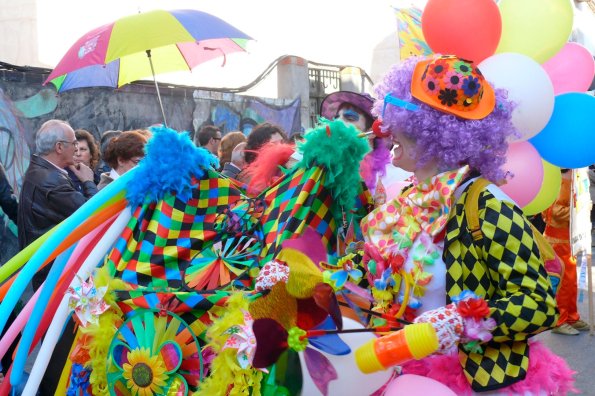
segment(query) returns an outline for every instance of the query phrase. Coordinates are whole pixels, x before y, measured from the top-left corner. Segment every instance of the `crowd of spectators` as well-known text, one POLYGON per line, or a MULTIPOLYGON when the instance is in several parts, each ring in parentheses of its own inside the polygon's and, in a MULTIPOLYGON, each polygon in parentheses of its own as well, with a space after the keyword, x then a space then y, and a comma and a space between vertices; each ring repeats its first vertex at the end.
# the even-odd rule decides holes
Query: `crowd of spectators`
MULTIPOLYGON (((18 228, 19 250, 24 248, 72 214, 89 199, 115 179, 136 166, 144 157, 144 148, 151 135, 149 128, 125 131, 108 130, 101 133, 98 139, 86 129, 74 129, 67 121, 52 119, 42 124, 35 134, 35 145, 28 169, 23 177, 19 197, 15 195, 4 168, 0 162, 0 208, 18 228)), ((220 166, 217 170, 224 176, 245 183, 249 181, 243 171, 257 156, 260 149, 268 143, 294 143, 280 126, 266 122, 255 126, 247 136, 241 130, 224 133, 217 126, 205 125, 195 134, 194 141, 197 146, 202 147, 218 158, 220 166)), ((49 265, 33 279, 33 288, 37 289, 46 277, 49 265)))

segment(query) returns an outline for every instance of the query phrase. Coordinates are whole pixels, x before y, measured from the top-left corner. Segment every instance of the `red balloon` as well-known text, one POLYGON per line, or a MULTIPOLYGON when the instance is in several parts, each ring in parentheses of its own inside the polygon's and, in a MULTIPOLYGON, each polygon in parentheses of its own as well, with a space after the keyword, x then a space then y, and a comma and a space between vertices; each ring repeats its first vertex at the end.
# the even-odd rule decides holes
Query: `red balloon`
POLYGON ((473 61, 477 64, 486 58, 494 54, 500 39, 502 28, 502 22, 499 9, 494 0, 429 0, 422 14, 422 30, 426 41, 434 52, 446 55, 456 55, 461 58, 473 61))

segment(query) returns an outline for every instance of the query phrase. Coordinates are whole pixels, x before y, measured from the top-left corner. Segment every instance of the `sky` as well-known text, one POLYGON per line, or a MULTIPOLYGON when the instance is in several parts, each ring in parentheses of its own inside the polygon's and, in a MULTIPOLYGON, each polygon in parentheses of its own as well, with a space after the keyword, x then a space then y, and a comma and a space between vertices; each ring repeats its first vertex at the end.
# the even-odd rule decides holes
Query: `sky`
MULTIPOLYGON (((393 7, 405 7, 413 4, 422 9, 427 0, 184 0, 55 0, 49 1, 37 0, 38 44, 39 66, 53 68, 74 42, 88 31, 121 17, 155 9, 196 9, 213 14, 238 28, 256 39, 248 45, 248 53, 229 54, 224 68, 220 59, 196 67, 192 72, 181 72, 159 76, 160 81, 193 86, 234 88, 249 84, 276 59, 283 55, 296 55, 316 63, 361 67, 377 82, 392 63, 398 61, 397 25, 393 7)), ((582 36, 576 38, 595 54, 595 27, 593 14, 588 12, 579 16, 575 14, 575 25, 581 25, 583 30, 582 36)), ((248 93, 255 96, 276 97, 276 69, 266 80, 248 93)))
MULTIPOLYGON (((37 1, 39 60, 46 67, 54 67, 72 44, 82 35, 94 28, 113 21, 120 17, 154 9, 178 9, 193 8, 210 13, 223 19, 256 39, 248 47, 248 54, 233 54, 228 56, 226 66, 221 68, 221 60, 198 66, 192 73, 177 73, 163 77, 167 81, 188 85, 221 87, 237 87, 250 83, 272 62, 281 55, 297 55, 313 62, 360 67, 372 75, 374 51, 381 43, 394 40, 396 49, 396 21, 392 7, 412 3, 424 4, 424 0, 370 0, 365 2, 352 0, 249 0, 102 0, 93 2, 72 0, 37 1)), ((276 83, 275 74, 269 79, 276 83)), ((271 87, 261 88, 267 92, 271 87)))

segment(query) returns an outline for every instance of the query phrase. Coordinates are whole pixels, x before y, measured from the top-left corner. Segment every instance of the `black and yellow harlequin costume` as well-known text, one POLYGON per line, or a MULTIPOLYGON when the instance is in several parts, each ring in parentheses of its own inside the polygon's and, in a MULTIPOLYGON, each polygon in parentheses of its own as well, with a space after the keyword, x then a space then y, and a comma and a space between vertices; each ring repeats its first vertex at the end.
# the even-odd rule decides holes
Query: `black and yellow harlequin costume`
POLYGON ((483 346, 483 353, 470 353, 459 347, 459 358, 465 374, 474 391, 495 390, 512 384, 525 378, 529 362, 529 351, 528 338, 555 325, 557 320, 556 301, 528 221, 523 215, 520 209, 511 203, 498 200, 487 188, 480 194, 478 203, 480 226, 484 237, 481 249, 477 248, 468 229, 465 208, 468 186, 455 203, 446 227, 445 246, 443 258, 447 268, 446 283, 448 299, 458 295, 464 290, 470 290, 486 299, 490 308, 490 316, 496 320, 498 326, 493 332, 493 339, 483 346))

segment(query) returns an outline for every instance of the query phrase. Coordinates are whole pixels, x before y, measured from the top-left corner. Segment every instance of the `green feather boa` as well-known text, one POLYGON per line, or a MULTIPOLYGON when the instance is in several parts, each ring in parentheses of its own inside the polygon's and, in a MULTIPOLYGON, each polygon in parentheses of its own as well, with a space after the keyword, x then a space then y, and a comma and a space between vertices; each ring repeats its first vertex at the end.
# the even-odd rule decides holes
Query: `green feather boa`
POLYGON ((360 133, 354 126, 345 124, 342 120, 329 121, 321 118, 321 123, 315 128, 307 132, 305 136, 305 141, 299 144, 298 148, 303 154, 303 159, 296 165, 305 168, 319 165, 324 168, 326 176, 324 185, 331 190, 334 200, 332 209, 336 219, 340 221, 342 208, 347 210, 353 208, 362 181, 359 171, 360 163, 364 157, 371 149, 366 138, 359 137, 360 133))

